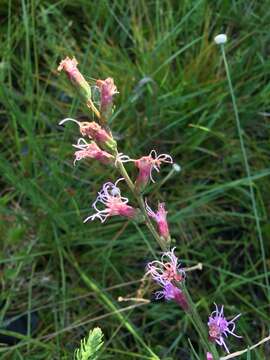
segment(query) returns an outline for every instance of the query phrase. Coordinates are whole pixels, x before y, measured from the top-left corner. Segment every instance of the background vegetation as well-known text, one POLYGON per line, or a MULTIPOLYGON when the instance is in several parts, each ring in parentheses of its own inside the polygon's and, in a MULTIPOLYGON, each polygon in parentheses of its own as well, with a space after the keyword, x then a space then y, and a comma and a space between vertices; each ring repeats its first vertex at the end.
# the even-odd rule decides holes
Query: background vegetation
MULTIPOLYGON (((146 263, 159 249, 146 230, 118 218, 112 219, 104 226, 98 222, 83 224, 82 219, 91 211, 90 206, 103 182, 116 179, 117 174, 96 163, 84 161, 73 167, 73 146, 78 135, 77 128, 71 124, 63 129, 57 123, 66 116, 91 117, 70 86, 65 76, 57 74, 56 68, 62 57, 76 55, 82 71, 90 82, 96 78, 113 77, 118 87, 117 110, 111 124, 122 151, 134 158, 147 154, 153 148, 171 155, 182 167, 181 173, 175 173, 161 186, 153 187, 148 196, 150 203, 166 199, 173 238, 179 256, 185 264, 203 263, 203 272, 192 272, 188 279, 188 285, 206 322, 214 301, 225 305, 227 315, 243 314, 238 324, 238 332, 244 339, 230 341, 231 351, 243 348, 268 334, 270 316, 261 255, 242 156, 223 64, 219 50, 212 42, 215 34, 226 31, 230 40, 226 46, 236 92, 264 239, 264 244, 269 266, 269 154, 269 78, 270 14, 268 1, 237 0, 126 1, 65 1, 9 0, 0 3, 1 29, 0 51, 1 101, 1 195, 0 242, 1 261, 1 319, 6 327, 11 316, 17 318, 23 314, 36 331, 17 336, 21 341, 11 346, 1 346, 1 359, 70 359, 81 338, 97 325, 103 329, 105 342, 101 355, 101 359, 153 359, 155 354, 162 359, 192 359, 189 338, 200 357, 204 358, 196 335, 183 312, 174 304, 154 303, 118 302, 118 297, 136 296, 146 263)), ((269 344, 252 353, 251 359, 267 359, 270 355, 269 344)), ((146 281, 143 294, 146 299, 151 298, 154 287, 146 281)), ((165 166, 157 179, 162 180, 171 170, 165 166)), ((134 177, 137 172, 129 167, 134 177)))

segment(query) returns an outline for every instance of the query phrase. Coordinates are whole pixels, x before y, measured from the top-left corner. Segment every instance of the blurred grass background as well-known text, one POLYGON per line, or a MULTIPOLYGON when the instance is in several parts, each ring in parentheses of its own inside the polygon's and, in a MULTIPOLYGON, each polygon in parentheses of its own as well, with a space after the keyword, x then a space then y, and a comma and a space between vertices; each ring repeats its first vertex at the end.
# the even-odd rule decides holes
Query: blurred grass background
MULTIPOLYGON (((62 129, 57 122, 66 117, 90 116, 63 74, 58 76, 56 69, 60 60, 66 56, 77 56, 80 69, 93 85, 96 78, 113 77, 120 93, 116 99, 117 108, 112 121, 112 129, 119 139, 119 149, 136 159, 153 149, 170 154, 183 170, 171 176, 157 191, 153 186, 147 197, 152 205, 158 200, 166 200, 171 230, 178 255, 185 264, 203 263, 203 271, 189 274, 188 285, 205 322, 214 302, 225 305, 225 315, 243 314, 237 325, 237 333, 243 336, 243 340, 230 339, 230 349, 234 352, 268 335, 270 315, 261 254, 243 161, 222 59, 212 39, 217 33, 226 32, 229 38, 226 48, 239 107, 240 117, 252 175, 269 269, 270 226, 268 222, 269 198, 269 128, 270 14, 268 1, 222 0, 138 1, 62 1, 12 0, 0 2, 1 32, 0 92, 1 106, 1 170, 0 229, 1 321, 5 324, 7 317, 25 315, 31 324, 31 314, 38 312, 38 326, 34 334, 28 333, 16 345, 0 347, 1 359, 70 359, 81 338, 95 325, 101 326, 105 335, 105 344, 101 359, 193 359, 188 338, 202 360, 204 355, 186 315, 174 304, 118 302, 118 297, 136 296, 146 263, 158 248, 146 230, 118 218, 110 219, 104 226, 97 222, 83 224, 82 219, 91 212, 90 206, 103 182, 116 179, 117 174, 96 163, 83 161, 73 168, 73 150, 71 144, 76 142, 79 130, 71 124, 62 129)), ((270 355, 270 347, 266 345, 252 353, 251 359, 267 359, 270 355)), ((144 283, 144 298, 151 298, 153 284, 144 283)), ((169 173, 170 167, 164 167, 156 179, 160 180, 169 173)), ((132 176, 137 172, 129 166, 132 176)))

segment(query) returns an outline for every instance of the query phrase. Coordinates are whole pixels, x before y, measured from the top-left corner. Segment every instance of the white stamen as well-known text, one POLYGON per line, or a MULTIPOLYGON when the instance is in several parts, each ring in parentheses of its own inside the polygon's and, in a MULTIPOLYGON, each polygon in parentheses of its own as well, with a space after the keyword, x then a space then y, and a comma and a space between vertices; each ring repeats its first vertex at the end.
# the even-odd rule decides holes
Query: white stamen
POLYGON ((171 156, 167 154, 160 154, 156 159, 163 162, 170 163, 172 164, 173 162, 173 160, 171 156))
POLYGON ((115 182, 114 186, 117 186, 119 182, 125 180, 124 178, 120 178, 115 182))
POLYGON ((112 196, 120 196, 120 189, 116 187, 114 188, 112 188, 111 193, 112 196))
POLYGON ((153 151, 152 149, 149 155, 151 157, 154 159, 158 158, 157 157, 157 153, 156 150, 153 149, 153 151))
POLYGON ((86 140, 82 138, 79 138, 76 145, 73 144, 72 146, 81 150, 83 150, 89 146, 90 144, 86 142, 86 140))
POLYGON ((156 215, 152 209, 150 207, 147 202, 147 199, 145 199, 145 207, 147 212, 150 217, 155 218, 156 216, 156 215))
POLYGON ((70 121, 74 122, 78 125, 80 126, 80 122, 72 118, 66 118, 62 120, 59 122, 59 125, 63 125, 65 122, 70 121))
POLYGON ((117 166, 117 162, 123 162, 121 163, 130 162, 134 162, 135 160, 130 158, 129 156, 122 153, 118 153, 115 159, 115 166, 117 166))

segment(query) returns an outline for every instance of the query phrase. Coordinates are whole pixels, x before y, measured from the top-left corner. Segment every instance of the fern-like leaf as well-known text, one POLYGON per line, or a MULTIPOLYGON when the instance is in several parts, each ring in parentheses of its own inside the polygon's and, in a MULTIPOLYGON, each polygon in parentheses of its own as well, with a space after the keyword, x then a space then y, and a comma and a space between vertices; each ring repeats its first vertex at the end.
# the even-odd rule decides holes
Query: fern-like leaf
POLYGON ((103 344, 103 334, 100 328, 97 327, 95 328, 89 332, 88 338, 85 338, 81 340, 80 348, 79 348, 75 350, 74 359, 77 360, 96 360, 98 356, 98 353, 101 348, 103 344))

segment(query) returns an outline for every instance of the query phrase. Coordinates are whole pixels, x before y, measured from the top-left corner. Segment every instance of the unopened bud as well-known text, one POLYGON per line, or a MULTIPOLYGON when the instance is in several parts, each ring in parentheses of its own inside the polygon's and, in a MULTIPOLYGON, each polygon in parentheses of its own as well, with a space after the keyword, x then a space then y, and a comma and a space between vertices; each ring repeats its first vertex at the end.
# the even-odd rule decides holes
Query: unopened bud
POLYGON ((75 57, 74 56, 71 60, 68 56, 65 59, 61 61, 59 65, 57 70, 60 72, 61 70, 65 71, 72 83, 78 88, 80 92, 88 101, 91 100, 91 87, 80 72, 77 67, 78 63, 75 57))

